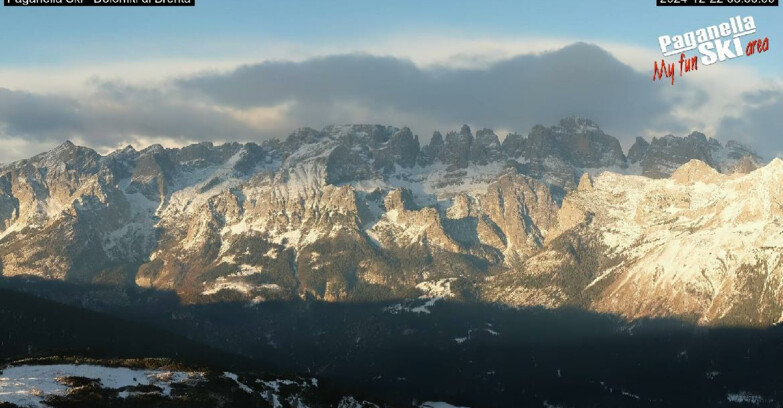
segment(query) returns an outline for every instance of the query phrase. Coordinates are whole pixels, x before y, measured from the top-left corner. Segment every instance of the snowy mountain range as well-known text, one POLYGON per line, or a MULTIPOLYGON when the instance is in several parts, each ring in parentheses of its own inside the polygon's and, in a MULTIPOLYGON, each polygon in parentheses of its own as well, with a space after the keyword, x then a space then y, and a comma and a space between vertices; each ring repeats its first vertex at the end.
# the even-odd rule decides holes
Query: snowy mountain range
POLYGON ((634 318, 677 317, 704 324, 770 325, 783 321, 781 250, 783 243, 783 162, 778 159, 766 164, 750 149, 731 140, 724 145, 699 133, 637 141, 625 155, 618 141, 589 120, 570 117, 551 127, 537 126, 526 136, 511 133, 502 140, 490 129, 435 133, 424 147, 410 129, 373 125, 330 126, 322 130, 300 129, 284 139, 259 143, 197 144, 172 150, 156 145, 139 151, 129 147, 104 156, 68 141, 52 151, 0 167, 0 270, 5 277, 32 275, 46 279, 175 290, 187 303, 313 299, 331 302, 415 298, 499 303, 515 306, 572 306, 634 318))

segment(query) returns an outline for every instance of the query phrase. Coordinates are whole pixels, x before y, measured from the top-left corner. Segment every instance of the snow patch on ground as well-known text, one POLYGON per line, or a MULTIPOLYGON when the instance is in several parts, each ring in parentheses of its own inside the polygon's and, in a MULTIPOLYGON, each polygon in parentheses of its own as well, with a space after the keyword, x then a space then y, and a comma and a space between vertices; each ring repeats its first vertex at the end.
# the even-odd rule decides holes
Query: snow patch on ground
POLYGON ((83 377, 99 380, 104 388, 118 389, 126 386, 153 385, 163 389, 162 395, 170 395, 172 384, 196 378, 201 378, 202 373, 192 373, 175 371, 131 369, 120 367, 107 367, 91 365, 80 365, 65 364, 61 365, 28 365, 3 368, 0 377, 0 402, 8 402, 23 407, 47 407, 43 402, 46 397, 53 396, 64 396, 69 388, 56 380, 63 377, 83 377))
POLYGON ((418 298, 419 302, 423 299, 424 303, 417 306, 397 304, 384 308, 384 311, 393 314, 397 314, 403 312, 409 312, 419 314, 431 314, 430 308, 434 306, 439 301, 445 299, 455 297, 451 289, 451 283, 457 279, 449 278, 435 281, 427 281, 417 284, 415 287, 424 293, 418 298))
POLYGON ((451 289, 451 283, 457 279, 452 278, 435 281, 430 281, 419 283, 415 287, 425 293, 418 298, 427 301, 422 305, 413 308, 409 310, 414 313, 424 313, 428 314, 432 313, 429 309, 437 302, 444 299, 455 297, 451 289))
POLYGON ((767 401, 765 398, 759 395, 750 393, 748 392, 742 391, 737 393, 729 393, 727 396, 727 401, 735 403, 747 403, 757 405, 759 405, 767 401))
POLYGON ((213 295, 223 290, 228 290, 238 292, 247 295, 253 290, 254 286, 244 282, 238 281, 231 282, 227 281, 220 281, 220 277, 210 288, 202 292, 203 295, 213 295))
POLYGON ((248 295, 257 289, 277 291, 283 289, 277 284, 253 284, 241 281, 228 281, 225 277, 221 277, 206 290, 202 291, 202 295, 213 295, 223 290, 228 290, 238 292, 244 295, 248 295))
POLYGON ((230 372, 224 372, 224 376, 236 382, 240 389, 247 393, 253 394, 251 393, 255 392, 250 387, 238 380, 238 375, 230 372))
POLYGON ((447 279, 443 279, 436 281, 428 281, 422 282, 416 285, 416 288, 423 292, 423 295, 419 298, 448 298, 455 297, 451 289, 451 283, 457 279, 451 278, 447 279))
POLYGON ((431 313, 430 308, 435 305, 436 302, 442 299, 443 298, 433 298, 429 299, 422 305, 409 309, 410 312, 420 314, 422 313, 429 314, 431 313))

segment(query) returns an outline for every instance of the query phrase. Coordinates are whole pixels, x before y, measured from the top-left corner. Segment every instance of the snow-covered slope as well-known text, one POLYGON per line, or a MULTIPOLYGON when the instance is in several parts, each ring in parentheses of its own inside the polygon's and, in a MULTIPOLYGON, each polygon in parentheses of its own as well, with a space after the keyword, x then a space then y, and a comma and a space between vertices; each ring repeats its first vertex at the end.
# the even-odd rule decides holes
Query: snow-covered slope
POLYGON ((126 398, 132 394, 155 393, 167 397, 171 397, 171 384, 183 384, 204 381, 204 373, 157 370, 132 369, 123 367, 110 367, 90 365, 56 364, 57 365, 22 365, 4 368, 0 377, 0 402, 8 402, 20 407, 46 407, 45 400, 54 396, 64 397, 78 379, 85 379, 78 386, 87 386, 93 383, 109 389, 117 390, 118 398, 126 398))
POLYGON ((777 158, 766 166, 747 175, 733 176, 720 174, 702 162, 694 160, 680 167, 668 180, 653 180, 605 174, 594 179, 594 187, 568 197, 570 207, 593 213, 589 232, 602 242, 610 256, 617 258, 618 264, 605 271, 590 284, 602 288, 593 303, 594 309, 618 313, 631 317, 678 314, 698 317, 702 323, 739 320, 765 324, 781 321, 783 309, 783 272, 781 261, 783 246, 783 161, 777 158))
POLYGON ((669 179, 654 179, 606 172, 594 178, 585 175, 578 188, 566 197, 560 210, 557 230, 548 236, 545 247, 517 269, 526 271, 521 275, 515 270, 490 278, 487 292, 492 299, 514 304, 556 306, 573 303, 598 311, 614 313, 633 318, 656 316, 677 316, 696 320, 703 324, 774 324, 780 322, 783 309, 783 270, 780 263, 783 246, 783 162, 776 158, 768 165, 745 175, 723 175, 696 159, 682 166, 669 179))
POLYGON ((93 364, 41 364, 21 362, 0 368, 0 403, 9 403, 21 408, 42 408, 52 406, 156 406, 179 407, 206 406, 236 406, 307 407, 378 408, 376 404, 349 396, 342 397, 335 395, 333 390, 320 388, 317 378, 281 378, 270 375, 240 375, 230 372, 219 372, 202 369, 190 370, 173 370, 165 366, 161 368, 138 368, 137 366, 154 366, 156 360, 114 360, 105 365, 99 360, 92 360, 93 364))

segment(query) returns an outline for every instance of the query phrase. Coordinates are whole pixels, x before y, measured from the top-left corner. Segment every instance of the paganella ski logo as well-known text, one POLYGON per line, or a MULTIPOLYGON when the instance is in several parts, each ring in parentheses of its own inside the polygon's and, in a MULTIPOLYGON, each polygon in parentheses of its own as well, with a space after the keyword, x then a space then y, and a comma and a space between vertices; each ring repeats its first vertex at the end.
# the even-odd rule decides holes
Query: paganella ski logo
POLYGON ((681 76, 685 73, 698 70, 699 64, 706 66, 744 56, 767 51, 770 47, 768 38, 751 40, 744 46, 741 38, 756 33, 755 19, 751 16, 744 17, 738 16, 731 18, 726 22, 677 35, 663 35, 658 38, 659 46, 664 57, 679 55, 678 63, 668 63, 663 59, 654 62, 654 70, 653 81, 660 80, 664 77, 669 78, 673 86, 675 75, 675 65, 679 64, 679 75, 681 76), (685 53, 694 51, 699 55, 689 56, 685 53))

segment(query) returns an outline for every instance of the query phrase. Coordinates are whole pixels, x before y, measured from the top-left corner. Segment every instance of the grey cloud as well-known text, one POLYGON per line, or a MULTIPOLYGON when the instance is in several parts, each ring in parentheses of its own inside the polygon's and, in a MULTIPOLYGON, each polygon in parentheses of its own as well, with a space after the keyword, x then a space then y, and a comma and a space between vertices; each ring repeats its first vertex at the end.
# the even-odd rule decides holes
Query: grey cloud
POLYGON ((739 115, 724 118, 720 123, 717 132, 717 137, 723 140, 733 139, 743 142, 752 146, 763 147, 762 154, 770 157, 783 156, 783 119, 780 114, 783 110, 783 90, 777 89, 770 89, 761 91, 745 93, 741 96, 745 102, 742 110, 738 110, 739 115))
MULTIPOLYGON (((405 60, 364 55, 343 55, 309 60, 300 63, 272 62, 242 67, 228 74, 211 74, 179 81, 179 87, 208 97, 218 103, 239 107, 271 106, 286 102, 295 102, 299 109, 309 115, 291 118, 296 122, 318 126, 325 118, 311 115, 315 111, 335 113, 329 106, 352 102, 373 112, 393 112, 423 117, 440 124, 469 123, 480 126, 518 130, 523 132, 536 123, 550 124, 567 115, 585 116, 622 135, 634 136, 643 129, 664 124, 672 131, 687 128, 669 118, 671 91, 662 86, 652 86, 650 78, 633 70, 599 47, 582 43, 578 43, 560 50, 540 55, 524 55, 497 63, 485 69, 451 69, 444 67, 422 69, 405 60)), ((693 97, 695 103, 703 103, 703 98, 693 97)))
POLYGON ((220 111, 214 106, 207 106, 184 99, 176 93, 135 87, 111 82, 98 84, 95 94, 99 101, 106 101, 112 105, 94 104, 91 113, 93 121, 90 134, 99 137, 106 134, 113 134, 116 139, 130 134, 202 141, 220 139, 241 140, 255 137, 255 131, 229 115, 220 111))
POLYGON ((115 83, 95 83, 95 93, 85 100, 49 95, 39 95, 4 89, 0 89, 0 129, 7 136, 39 141, 62 141, 69 138, 79 138, 96 148, 115 146, 119 143, 131 141, 139 137, 157 137, 186 140, 249 139, 256 137, 256 132, 234 118, 211 107, 190 103, 181 99, 178 95, 161 91, 137 88, 115 83))
POLYGON ((84 125, 78 102, 71 99, 54 96, 44 96, 0 88, 0 122, 5 125, 6 132, 16 135, 37 135, 45 137, 53 137, 64 132, 71 132, 81 130, 84 125))
POLYGON ((747 92, 742 95, 742 100, 747 103, 752 104, 766 103, 773 102, 780 98, 781 91, 774 89, 767 89, 754 92, 747 92))
POLYGON ((498 62, 482 68, 419 67, 404 59, 356 54, 325 57, 298 62, 270 62, 245 66, 228 73, 209 73, 176 80, 163 87, 148 88, 115 82, 93 82, 91 95, 79 98, 34 94, 0 89, 0 134, 38 142, 71 138, 83 140, 92 147, 112 147, 141 138, 165 138, 183 141, 219 140, 258 141, 274 136, 280 137, 299 126, 321 127, 329 124, 365 122, 409 126, 425 138, 434 130, 452 129, 465 122, 473 126, 525 132, 535 124, 551 124, 566 116, 577 115, 591 118, 626 143, 647 129, 683 133, 691 128, 672 119, 673 100, 678 97, 692 107, 705 103, 706 93, 685 83, 677 84, 677 93, 664 84, 652 83, 649 76, 635 71, 597 46, 578 43, 557 51, 536 55, 524 55, 498 62), (251 125, 226 112, 228 108, 239 110, 277 106, 286 105, 285 115, 277 121, 251 125))

